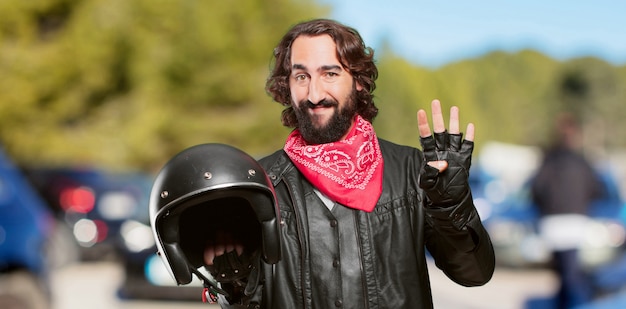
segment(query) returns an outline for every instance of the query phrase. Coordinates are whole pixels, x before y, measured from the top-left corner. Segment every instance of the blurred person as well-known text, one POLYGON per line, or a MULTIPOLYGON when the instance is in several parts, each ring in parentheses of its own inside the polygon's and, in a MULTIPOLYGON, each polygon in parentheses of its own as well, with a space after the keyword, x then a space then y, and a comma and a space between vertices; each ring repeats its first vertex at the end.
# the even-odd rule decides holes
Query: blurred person
POLYGON ((542 236, 552 250, 554 270, 560 279, 560 285, 557 295, 558 308, 571 308, 590 301, 593 293, 589 278, 583 268, 579 256, 579 247, 583 240, 586 225, 588 221, 588 214, 592 201, 602 196, 604 189, 601 181, 590 163, 580 151, 582 143, 580 126, 577 119, 569 113, 562 113, 557 116, 555 123, 555 133, 553 143, 545 152, 543 160, 533 180, 531 188, 533 201, 537 205, 540 216, 539 229, 542 236))
POLYGON ((265 87, 274 100, 286 107, 282 114, 283 125, 294 129, 287 138, 284 148, 260 160, 273 183, 282 220, 280 230, 283 256, 277 264, 269 265, 244 248, 243 241, 225 231, 208 242, 204 252, 204 265, 230 296, 219 295, 218 301, 223 308, 323 308, 433 308, 427 264, 427 249, 437 265, 450 279, 463 286, 480 286, 488 282, 493 275, 495 260, 492 244, 475 208, 468 183, 474 136, 474 124, 467 125, 465 139, 459 129, 459 109, 451 107, 449 127, 446 131, 440 101, 432 101, 433 132, 426 111, 418 110, 417 121, 422 151, 377 138, 371 122, 379 111, 373 100, 377 70, 372 49, 367 47, 356 30, 332 20, 318 19, 297 24, 286 33, 274 51, 275 62, 265 87), (236 274, 247 267, 253 269, 245 280, 233 280, 224 274, 236 274))

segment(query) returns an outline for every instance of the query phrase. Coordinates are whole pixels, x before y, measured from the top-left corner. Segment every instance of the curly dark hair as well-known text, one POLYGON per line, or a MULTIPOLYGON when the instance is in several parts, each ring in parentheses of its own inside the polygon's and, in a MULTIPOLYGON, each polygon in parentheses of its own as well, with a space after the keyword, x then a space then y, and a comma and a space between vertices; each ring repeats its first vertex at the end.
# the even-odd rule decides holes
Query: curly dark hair
POLYGON ((374 52, 372 48, 366 46, 360 34, 354 29, 333 20, 325 19, 316 19, 304 22, 295 25, 284 35, 279 44, 274 50, 274 56, 273 67, 266 83, 266 90, 275 101, 287 107, 282 113, 282 124, 288 127, 297 127, 298 123, 293 109, 289 85, 289 77, 291 73, 291 45, 296 38, 303 35, 310 36, 329 35, 334 41, 337 47, 337 56, 344 69, 350 72, 356 82, 362 86, 363 90, 356 92, 357 113, 371 123, 379 111, 373 101, 373 92, 376 86, 375 81, 378 76, 378 70, 374 62, 374 52))

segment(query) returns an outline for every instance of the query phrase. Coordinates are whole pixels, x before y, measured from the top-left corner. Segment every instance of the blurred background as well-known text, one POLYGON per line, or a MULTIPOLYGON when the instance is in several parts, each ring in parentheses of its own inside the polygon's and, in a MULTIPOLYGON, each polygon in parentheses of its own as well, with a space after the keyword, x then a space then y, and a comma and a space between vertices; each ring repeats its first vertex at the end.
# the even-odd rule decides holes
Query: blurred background
POLYGON ((264 87, 274 46, 289 27, 299 21, 320 17, 334 18, 356 28, 375 50, 379 72, 375 100, 381 112, 374 122, 379 137, 403 144, 419 147, 415 114, 419 108, 429 109, 431 99, 460 106, 462 121, 475 123, 478 130, 471 182, 475 202, 495 244, 498 266, 494 280, 484 287, 468 289, 455 286, 433 269, 432 280, 436 308, 547 308, 558 281, 550 270, 550 251, 537 230, 538 212, 529 195, 530 182, 553 138, 554 118, 567 111, 581 122, 580 148, 603 181, 606 194, 594 202, 589 214, 593 219, 581 248, 581 260, 594 285, 594 301, 584 308, 624 308, 626 284, 625 231, 626 155, 626 22, 623 18, 626 4, 606 0, 578 3, 566 1, 505 3, 497 1, 392 1, 287 0, 247 1, 153 0, 60 0, 22 1, 0 0, 0 308, 122 308, 201 307, 199 285, 176 287, 158 259, 148 221, 148 195, 154 176, 168 159, 186 147, 205 142, 225 142, 260 158, 282 147, 289 130, 280 124, 281 107, 265 94, 264 87))

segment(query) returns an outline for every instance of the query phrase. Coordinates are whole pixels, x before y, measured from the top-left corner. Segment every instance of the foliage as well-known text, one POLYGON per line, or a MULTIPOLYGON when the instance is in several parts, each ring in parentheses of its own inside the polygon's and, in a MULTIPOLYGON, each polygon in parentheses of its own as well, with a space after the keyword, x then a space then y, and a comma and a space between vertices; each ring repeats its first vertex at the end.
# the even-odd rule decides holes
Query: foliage
POLYGON ((534 51, 527 50, 516 53, 493 52, 477 59, 469 59, 433 70, 416 67, 390 53, 384 53, 379 64, 380 75, 377 91, 377 103, 381 111, 374 124, 380 136, 402 144, 419 145, 415 113, 420 107, 429 110, 432 99, 439 98, 444 106, 458 105, 461 110, 462 121, 475 123, 477 127, 477 148, 480 149, 480 141, 494 140, 528 145, 543 146, 550 142, 555 114, 566 110, 577 115, 583 123, 586 134, 585 146, 601 149, 624 147, 626 124, 619 121, 626 113, 626 83, 625 67, 616 68, 603 61, 592 58, 575 59, 567 62, 558 62, 534 51), (583 93, 572 92, 563 84, 572 83, 572 79, 584 89, 583 93))
POLYGON ((283 132, 279 119, 280 105, 271 102, 263 89, 272 50, 282 34, 290 25, 298 21, 324 15, 325 10, 309 1, 269 0, 261 1, 145 0, 51 0, 47 1, 0 1, 0 139, 16 159, 27 164, 96 164, 122 168, 132 166, 144 169, 154 169, 175 153, 190 145, 205 142, 221 142, 235 144, 252 152, 266 152, 277 147, 276 132, 283 132))
MULTIPOLYGON (((223 142, 239 147, 256 156, 264 155, 281 147, 288 132, 280 123, 281 105, 271 102, 264 89, 273 48, 287 28, 297 21, 326 15, 328 10, 312 1, 267 0, 262 1, 140 0, 41 0, 37 1, 0 1, 0 141, 19 163, 28 165, 89 164, 121 169, 130 167, 153 171, 185 147, 204 142, 223 142)), ((619 117, 626 114, 626 67, 614 67, 597 59, 578 59, 562 63, 530 50, 513 54, 497 52, 430 70, 416 66, 385 49, 377 54, 380 75, 374 97, 381 112, 374 123, 379 136, 399 143, 418 146, 418 137, 415 113, 419 107, 428 109, 431 99, 439 98, 445 106, 458 105, 464 121, 476 122, 479 141, 493 140, 538 145, 548 141, 551 117, 561 109, 570 109, 581 115, 589 126, 605 133, 594 142, 601 147, 618 147, 625 139, 626 125, 619 117)))

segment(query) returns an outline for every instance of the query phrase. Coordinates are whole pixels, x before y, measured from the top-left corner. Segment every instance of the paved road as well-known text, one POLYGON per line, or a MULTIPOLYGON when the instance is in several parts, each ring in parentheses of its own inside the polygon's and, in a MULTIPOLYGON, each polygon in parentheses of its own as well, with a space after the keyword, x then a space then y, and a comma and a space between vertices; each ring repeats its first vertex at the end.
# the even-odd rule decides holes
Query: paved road
POLYGON ((497 269, 491 281, 484 286, 468 288, 458 285, 450 280, 439 270, 432 267, 430 268, 431 286, 433 293, 433 299, 436 309, 523 309, 525 301, 530 298, 543 298, 551 295, 555 292, 557 284, 557 278, 550 272, 543 270, 521 270, 497 269))
POLYGON ((53 290, 53 309, 82 309, 86 308, 95 309, 163 309, 167 308, 188 309, 210 308, 215 309, 220 307, 202 303, 198 294, 198 303, 188 302, 142 301, 127 301, 119 299, 116 294, 119 285, 123 278, 122 268, 114 262, 98 262, 94 263, 85 263, 66 266, 52 273, 51 279, 53 290))
MULTIPOLYGON (((123 277, 122 270, 117 264, 110 262, 97 262, 99 263, 78 264, 66 266, 54 272, 51 277, 54 297, 53 309, 81 309, 85 308, 96 309, 163 309, 168 308, 187 309, 206 308, 217 309, 218 306, 204 304, 199 302, 129 301, 120 300, 116 296, 117 286, 123 277)), ((530 296, 547 295, 554 291, 555 279, 551 274, 544 271, 515 271, 504 269, 498 269, 490 283, 483 287, 467 288, 459 286, 447 279, 440 271, 433 268, 431 272, 431 278, 434 302, 437 309, 522 309, 524 301, 530 296)))

